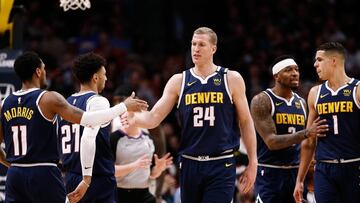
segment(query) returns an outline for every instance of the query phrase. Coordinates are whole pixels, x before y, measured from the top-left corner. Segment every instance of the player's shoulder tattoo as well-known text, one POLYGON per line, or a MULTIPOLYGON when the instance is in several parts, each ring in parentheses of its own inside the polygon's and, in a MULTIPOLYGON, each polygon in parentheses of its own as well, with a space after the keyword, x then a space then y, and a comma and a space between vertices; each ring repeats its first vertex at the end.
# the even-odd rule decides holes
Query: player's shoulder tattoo
POLYGON ((269 116, 271 112, 271 102, 269 97, 263 92, 261 92, 252 99, 251 104, 251 111, 253 115, 253 116, 262 118, 266 116, 269 116))

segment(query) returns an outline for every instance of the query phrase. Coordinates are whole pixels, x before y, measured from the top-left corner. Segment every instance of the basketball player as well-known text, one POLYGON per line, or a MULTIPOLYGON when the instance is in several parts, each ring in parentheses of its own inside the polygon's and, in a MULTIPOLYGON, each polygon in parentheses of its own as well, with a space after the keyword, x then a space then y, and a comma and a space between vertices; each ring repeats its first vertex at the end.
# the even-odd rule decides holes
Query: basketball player
POLYGON ((245 95, 245 85, 241 74, 213 64, 213 57, 217 48, 217 35, 211 28, 201 27, 194 31, 191 44, 192 61, 196 65, 180 74, 176 74, 170 78, 166 85, 162 96, 149 113, 145 112, 135 118, 135 122, 143 128, 154 128, 168 115, 174 106, 178 107, 182 129, 182 137, 179 151, 181 158, 180 184, 181 188, 181 201, 187 203, 197 203, 201 202, 212 203, 228 203, 232 202, 235 186, 235 159, 232 151, 239 149, 239 126, 249 157, 249 164, 240 182, 242 190, 246 192, 252 187, 255 180, 257 164, 255 131, 245 95))
MULTIPOLYGON (((67 193, 74 192, 68 195, 71 202, 77 202, 82 198, 81 202, 115 202, 116 198, 116 183, 114 175, 114 158, 112 155, 110 146, 109 123, 103 125, 96 128, 85 128, 64 120, 59 120, 59 137, 61 145, 63 166, 65 171, 65 184, 67 193)), ((109 101, 104 97, 97 95, 104 89, 106 80, 107 80, 105 67, 106 63, 105 59, 99 55, 92 53, 87 53, 76 58, 73 68, 73 72, 80 83, 80 91, 74 94, 67 99, 69 103, 85 111, 92 111, 106 109, 110 107, 109 101)))
POLYGON ((360 105, 359 101, 360 97, 360 91, 358 87, 359 81, 346 75, 345 70, 346 51, 340 43, 334 42, 328 42, 319 46, 316 53, 314 66, 320 79, 325 81, 323 84, 315 86, 310 90, 308 100, 309 109, 308 126, 312 124, 317 116, 325 120, 329 126, 329 131, 322 136, 314 137, 308 139, 303 142, 301 148, 301 161, 294 192, 294 197, 298 203, 302 201, 303 182, 315 150, 316 150, 315 158, 316 162, 314 176, 314 190, 316 202, 327 203, 360 202, 360 141, 360 127, 359 123, 360 117, 360 105))
POLYGON ((270 203, 289 203, 294 202, 292 194, 295 186, 296 176, 299 165, 300 142, 309 137, 314 137, 319 133, 326 129, 326 125, 318 126, 326 120, 321 121, 317 120, 309 129, 305 129, 306 115, 306 107, 305 100, 292 91, 294 88, 298 88, 299 84, 299 69, 294 59, 290 56, 284 55, 274 60, 272 67, 272 71, 275 82, 275 86, 260 93, 253 98, 251 104, 251 113, 253 117, 258 134, 257 136, 258 171, 255 186, 255 194, 257 202, 270 203))
MULTIPOLYGON (((54 124, 57 113, 63 118, 72 122, 87 126, 96 126, 108 122, 113 118, 125 112, 127 108, 130 110, 139 110, 148 106, 145 102, 137 100, 131 98, 122 104, 106 110, 94 112, 85 112, 72 106, 58 93, 40 89, 46 85, 46 76, 45 65, 37 54, 32 52, 27 52, 20 56, 15 60, 14 67, 16 73, 22 81, 22 89, 9 95, 3 102, 1 112, 0 142, 5 141, 6 159, 11 165, 7 173, 6 190, 6 202, 32 202, 41 203, 45 202, 64 203, 66 199, 66 194, 60 172, 57 166, 59 158, 56 134, 56 129, 54 124)), ((4 153, 0 158, 4 158, 4 153)))

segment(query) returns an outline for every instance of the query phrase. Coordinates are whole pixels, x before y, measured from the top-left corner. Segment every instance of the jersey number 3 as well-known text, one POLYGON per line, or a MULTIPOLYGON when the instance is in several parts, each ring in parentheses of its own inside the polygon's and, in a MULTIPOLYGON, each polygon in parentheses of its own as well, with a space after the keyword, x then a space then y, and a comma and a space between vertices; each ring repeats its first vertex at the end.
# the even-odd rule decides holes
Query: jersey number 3
POLYGON ((195 107, 193 110, 194 115, 193 120, 194 127, 203 127, 204 125, 204 120, 210 121, 209 122, 209 126, 214 126, 215 117, 214 114, 214 106, 209 106, 211 107, 195 107))

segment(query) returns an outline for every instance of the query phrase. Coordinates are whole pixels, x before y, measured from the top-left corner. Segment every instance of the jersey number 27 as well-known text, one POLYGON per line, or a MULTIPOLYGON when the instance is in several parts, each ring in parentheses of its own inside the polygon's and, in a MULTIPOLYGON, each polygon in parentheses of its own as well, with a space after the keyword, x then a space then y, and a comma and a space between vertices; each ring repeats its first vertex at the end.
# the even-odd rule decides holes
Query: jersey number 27
POLYGON ((61 139, 62 153, 65 154, 72 153, 71 148, 72 150, 72 148, 71 144, 74 143, 74 148, 73 146, 74 151, 72 152, 79 152, 80 144, 80 125, 78 124, 74 124, 70 125, 65 125, 61 126, 61 134, 62 138, 61 139), (73 141, 71 140, 74 139, 73 141))

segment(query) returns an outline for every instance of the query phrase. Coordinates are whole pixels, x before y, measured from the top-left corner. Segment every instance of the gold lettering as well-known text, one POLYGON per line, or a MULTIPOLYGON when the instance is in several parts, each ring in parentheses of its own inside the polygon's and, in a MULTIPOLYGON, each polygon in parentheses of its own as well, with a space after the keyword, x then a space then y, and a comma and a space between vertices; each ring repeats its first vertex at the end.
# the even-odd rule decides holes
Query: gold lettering
POLYGON ((332 103, 328 103, 328 112, 330 113, 334 113, 334 104, 335 104, 333 101, 332 103))
POLYGON ((205 103, 209 103, 210 95, 210 93, 209 92, 205 92, 204 94, 203 92, 205 99, 205 103))
POLYGON ((327 109, 328 111, 327 104, 328 103, 324 103, 320 105, 322 105, 323 114, 327 114, 328 113, 327 109))
POLYGON ((282 119, 281 114, 276 114, 276 122, 277 124, 281 124, 282 123, 282 119))
POLYGON ((33 110, 30 110, 28 116, 26 117, 29 121, 31 119, 33 114, 33 110))
POLYGON ((321 104, 317 104, 317 110, 319 115, 323 114, 322 111, 322 105, 321 104))
POLYGON ((11 113, 11 114, 13 118, 16 117, 16 108, 12 108, 10 109, 11 113))
POLYGON ((353 103, 351 102, 347 102, 347 107, 346 112, 353 112, 353 103))
POLYGON ((12 117, 9 111, 5 111, 7 112, 4 112, 4 115, 7 121, 11 120, 12 118, 12 117))
POLYGON ((287 124, 288 120, 286 116, 286 114, 281 114, 282 118, 283 124, 287 124))
POLYGON ((197 104, 196 99, 196 94, 192 93, 194 94, 191 94, 191 104, 197 104))
POLYGON ((204 94, 202 93, 197 93, 198 98, 198 102, 199 104, 203 104, 204 102, 204 94))
POLYGON ((185 105, 189 105, 191 102, 191 96, 188 94, 186 94, 185 97, 185 105))
POLYGON ((223 103, 223 93, 222 92, 219 92, 217 93, 218 103, 223 103))

